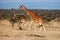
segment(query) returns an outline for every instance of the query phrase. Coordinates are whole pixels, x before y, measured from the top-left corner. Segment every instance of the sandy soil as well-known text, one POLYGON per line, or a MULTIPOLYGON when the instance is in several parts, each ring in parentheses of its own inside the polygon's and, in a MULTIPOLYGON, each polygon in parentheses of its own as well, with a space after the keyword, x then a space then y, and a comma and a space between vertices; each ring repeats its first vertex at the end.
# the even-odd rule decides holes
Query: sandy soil
POLYGON ((13 28, 11 24, 8 20, 2 20, 4 21, 0 21, 0 40, 60 40, 60 22, 52 21, 46 24, 46 31, 45 33, 43 29, 42 28, 41 32, 37 26, 37 30, 36 33, 33 29, 33 27, 31 27, 30 31, 27 31, 27 28, 29 27, 23 27, 24 30, 18 30, 18 26, 16 22, 13 28))

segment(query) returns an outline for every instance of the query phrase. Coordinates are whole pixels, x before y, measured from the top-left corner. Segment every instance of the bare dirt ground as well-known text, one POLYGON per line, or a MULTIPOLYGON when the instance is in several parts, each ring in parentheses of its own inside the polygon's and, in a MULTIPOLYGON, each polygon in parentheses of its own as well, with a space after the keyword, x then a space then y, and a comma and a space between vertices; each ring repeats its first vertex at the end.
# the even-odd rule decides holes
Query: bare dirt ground
MULTIPOLYGON (((24 30, 17 30, 18 28, 18 26, 16 22, 13 28, 11 24, 8 20, 4 20, 0 21, 0 40, 60 40, 60 22, 53 20, 50 22, 46 24, 46 32, 43 31, 45 30, 41 30, 41 32, 38 27, 36 33, 32 28, 34 27, 31 27, 30 31, 27 31, 26 27, 23 27, 24 30)), ((28 24, 29 24, 29 23, 28 22, 28 24)), ((27 28, 28 28, 28 27, 27 26, 27 28)))

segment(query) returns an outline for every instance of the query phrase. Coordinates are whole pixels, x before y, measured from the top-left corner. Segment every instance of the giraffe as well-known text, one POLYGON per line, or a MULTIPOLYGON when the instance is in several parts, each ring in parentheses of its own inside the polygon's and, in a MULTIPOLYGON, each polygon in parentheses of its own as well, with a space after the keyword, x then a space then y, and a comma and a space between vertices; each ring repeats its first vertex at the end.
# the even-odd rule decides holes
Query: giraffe
POLYGON ((18 20, 16 19, 18 19, 18 15, 15 13, 13 13, 12 16, 11 20, 10 20, 12 24, 12 27, 14 27, 14 22, 15 24, 18 20))
POLYGON ((12 28, 14 25, 14 23, 16 15, 14 12, 12 15, 12 17, 10 21, 12 24, 12 28))
POLYGON ((23 15, 21 15, 21 22, 25 22, 26 21, 26 17, 23 15))
POLYGON ((17 23, 20 30, 21 29, 22 29, 20 25, 22 24, 23 25, 27 25, 25 24, 26 20, 26 17, 23 15, 19 15, 15 13, 13 13, 13 16, 11 20, 10 20, 12 24, 12 27, 14 27, 14 24, 17 23), (17 21, 17 19, 18 19, 18 20, 17 21))
POLYGON ((28 9, 23 5, 22 6, 21 4, 20 9, 23 9, 30 18, 31 20, 31 22, 28 29, 30 29, 31 24, 34 22, 39 22, 40 25, 42 25, 40 29, 40 32, 42 27, 46 33, 44 22, 44 21, 43 17, 38 15, 34 12, 28 9))
POLYGON ((24 30, 23 27, 26 27, 26 22, 27 20, 25 16, 23 15, 19 15, 19 21, 17 22, 19 29, 24 30))
POLYGON ((23 26, 27 20, 25 16, 23 15, 21 15, 20 21, 20 23, 21 21, 23 26))

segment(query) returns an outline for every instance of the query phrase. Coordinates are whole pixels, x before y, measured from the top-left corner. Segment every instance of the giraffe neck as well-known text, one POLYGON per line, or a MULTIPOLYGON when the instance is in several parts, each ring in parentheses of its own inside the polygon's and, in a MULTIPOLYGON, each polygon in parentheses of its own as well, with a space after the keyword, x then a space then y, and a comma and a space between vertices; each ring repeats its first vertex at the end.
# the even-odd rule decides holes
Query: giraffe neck
POLYGON ((24 10, 26 13, 31 19, 31 20, 35 20, 33 19, 36 18, 36 14, 33 12, 24 7, 24 10))
POLYGON ((28 16, 36 15, 31 11, 29 10, 25 7, 24 8, 24 12, 25 11, 27 15, 28 13, 28 16))
POLYGON ((27 13, 30 11, 25 7, 24 6, 24 11, 27 13))

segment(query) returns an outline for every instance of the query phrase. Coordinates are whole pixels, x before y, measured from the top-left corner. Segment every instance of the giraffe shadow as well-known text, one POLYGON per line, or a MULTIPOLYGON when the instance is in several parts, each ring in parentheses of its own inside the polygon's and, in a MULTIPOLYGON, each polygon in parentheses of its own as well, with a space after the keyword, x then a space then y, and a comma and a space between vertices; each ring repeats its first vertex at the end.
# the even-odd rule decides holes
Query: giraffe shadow
POLYGON ((39 35, 35 34, 31 34, 26 36, 34 37, 38 37, 45 38, 46 36, 39 35))
POLYGON ((11 37, 8 35, 0 35, 0 37, 11 37))

